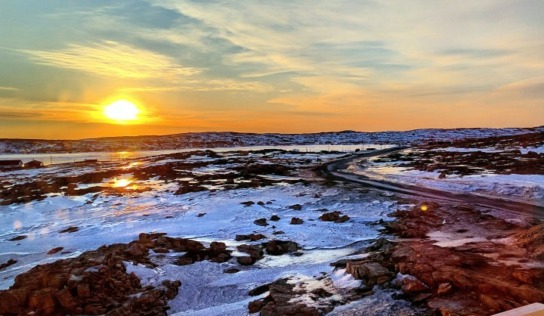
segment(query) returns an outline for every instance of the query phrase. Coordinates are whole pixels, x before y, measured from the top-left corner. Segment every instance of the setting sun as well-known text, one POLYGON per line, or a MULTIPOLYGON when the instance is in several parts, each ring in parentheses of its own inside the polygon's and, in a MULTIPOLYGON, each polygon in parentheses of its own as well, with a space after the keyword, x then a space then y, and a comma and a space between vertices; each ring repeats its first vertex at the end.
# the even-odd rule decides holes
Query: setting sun
POLYGON ((119 100, 112 103, 104 108, 104 113, 106 117, 112 120, 123 122, 129 121, 133 121, 138 119, 138 114, 141 112, 136 105, 128 101, 124 100, 119 100))

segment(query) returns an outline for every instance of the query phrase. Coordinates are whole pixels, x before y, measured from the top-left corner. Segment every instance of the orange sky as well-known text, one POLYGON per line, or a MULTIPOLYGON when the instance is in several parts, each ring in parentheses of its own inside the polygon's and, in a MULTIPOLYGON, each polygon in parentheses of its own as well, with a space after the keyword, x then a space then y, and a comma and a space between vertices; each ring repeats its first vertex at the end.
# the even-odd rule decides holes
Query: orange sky
POLYGON ((376 131, 424 128, 485 127, 530 127, 544 124, 544 18, 544 1, 483 0, 478 2, 394 1, 295 1, 287 3, 271 3, 267 1, 241 1, 226 3, 218 1, 124 0, 105 5, 90 1, 25 1, 2 1, 0 5, 0 138, 46 138, 63 139, 207 131, 270 132, 294 133, 342 130, 376 131), (138 120, 119 124, 103 115, 104 107, 121 98, 137 104, 141 111, 138 120))

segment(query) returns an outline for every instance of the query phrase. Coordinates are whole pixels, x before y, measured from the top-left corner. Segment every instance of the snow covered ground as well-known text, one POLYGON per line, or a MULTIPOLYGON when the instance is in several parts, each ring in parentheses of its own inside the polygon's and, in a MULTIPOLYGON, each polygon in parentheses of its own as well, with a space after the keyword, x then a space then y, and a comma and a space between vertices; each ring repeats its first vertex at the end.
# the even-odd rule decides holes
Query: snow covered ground
MULTIPOLYGON (((544 205, 544 175, 536 174, 496 174, 485 171, 479 174, 465 175, 452 174, 444 178, 439 178, 441 172, 437 171, 430 172, 402 166, 404 161, 384 161, 376 157, 365 162, 364 166, 359 164, 351 166, 350 171, 375 179, 393 182, 427 187, 449 192, 468 193, 484 196, 489 196, 524 202, 537 205, 544 205)), ((473 149, 448 147, 436 151, 445 151, 453 153, 468 153, 477 151, 488 152, 498 152, 502 151, 495 148, 479 148, 473 149)), ((522 154, 532 151, 541 153, 544 147, 531 147, 522 149, 522 154)), ((411 151, 407 149, 404 153, 411 151)))
MULTIPOLYGON (((266 175, 276 181, 274 185, 252 188, 225 189, 221 181, 211 190, 175 195, 179 185, 178 181, 161 180, 156 177, 146 180, 130 179, 138 168, 154 167, 174 163, 200 163, 190 170, 195 176, 200 174, 221 176, 242 165, 249 159, 253 162, 299 166, 313 166, 316 162, 316 155, 302 153, 268 152, 255 154, 225 153, 218 157, 193 155, 185 159, 168 157, 138 160, 132 163, 109 164, 102 167, 84 166, 79 169, 63 166, 34 170, 17 171, 1 174, 6 187, 35 179, 46 180, 56 176, 77 175, 102 168, 108 170, 117 169, 127 171, 121 178, 127 180, 113 192, 108 191, 72 196, 52 192, 43 200, 0 206, 0 264, 14 258, 18 262, 0 271, 0 289, 5 289, 12 285, 15 276, 37 265, 77 256, 83 252, 108 244, 129 242, 138 238, 139 233, 165 232, 168 236, 190 238, 205 243, 216 241, 224 242, 236 257, 244 254, 236 252, 236 246, 245 243, 234 240, 237 234, 261 233, 270 240, 275 239, 295 241, 301 246, 303 255, 266 256, 252 266, 239 266, 234 259, 222 264, 204 261, 184 266, 175 265, 169 258, 156 255, 153 259, 162 264, 152 269, 126 262, 128 272, 133 271, 142 278, 142 284, 159 284, 163 279, 181 280, 180 294, 170 303, 172 315, 247 315, 247 303, 259 297, 249 297, 248 291, 255 287, 287 276, 300 287, 323 286, 335 294, 329 299, 341 301, 343 289, 357 287, 360 283, 342 270, 334 271, 330 263, 346 257, 361 249, 378 235, 378 219, 390 220, 386 215, 401 206, 389 198, 376 193, 372 195, 338 186, 329 187, 314 183, 302 182, 292 183, 283 181, 300 179, 298 174, 288 176, 266 175), (344 223, 325 222, 317 219, 325 210, 341 212, 350 216, 350 220, 344 223), (253 221, 259 218, 269 218, 277 214, 281 219, 266 226, 258 226, 253 221), (292 217, 299 217, 305 222, 299 226, 289 224, 292 217), (240 273, 228 274, 223 271, 232 267, 241 268, 240 273), (51 255, 47 251, 61 246, 63 250, 51 255), (223 159, 234 159, 231 163, 219 162, 223 159), (70 232, 60 233, 67 228, 77 228, 70 232), (140 186, 152 189, 139 191, 140 186), (291 206, 299 204, 300 210, 291 206)), ((98 185, 115 186, 115 179, 104 179, 102 184, 77 184, 82 189, 98 185)), ((337 158, 338 154, 320 155, 323 160, 337 158)), ((343 308, 339 315, 349 315, 350 308, 343 308)), ((362 309, 365 303, 361 302, 352 308, 362 309)), ((374 304, 374 300, 368 299, 368 304, 374 304)))

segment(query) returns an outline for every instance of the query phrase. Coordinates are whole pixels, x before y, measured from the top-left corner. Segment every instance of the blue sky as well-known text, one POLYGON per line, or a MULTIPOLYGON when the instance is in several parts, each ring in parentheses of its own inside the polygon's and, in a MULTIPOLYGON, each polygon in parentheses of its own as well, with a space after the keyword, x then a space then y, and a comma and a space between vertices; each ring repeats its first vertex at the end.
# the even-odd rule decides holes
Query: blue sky
POLYGON ((0 137, 76 138, 119 135, 158 134, 193 131, 310 132, 336 130, 401 130, 430 127, 490 127, 543 125, 544 112, 544 1, 296 1, 286 2, 256 1, 180 1, 176 0, 132 1, 33 1, 0 0, 0 137), (103 107, 117 99, 129 99, 142 109, 141 119, 131 124, 115 124, 106 120, 102 114, 103 107))

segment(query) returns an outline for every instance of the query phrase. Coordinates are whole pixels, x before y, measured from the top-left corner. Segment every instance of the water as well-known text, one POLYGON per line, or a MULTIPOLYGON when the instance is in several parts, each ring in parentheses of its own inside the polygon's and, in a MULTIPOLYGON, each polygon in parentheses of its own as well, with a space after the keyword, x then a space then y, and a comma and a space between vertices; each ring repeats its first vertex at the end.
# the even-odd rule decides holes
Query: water
POLYGON ((172 150, 142 151, 124 152, 100 152, 78 153, 33 154, 0 154, 0 160, 21 160, 25 163, 34 159, 41 161, 46 165, 52 164, 71 163, 78 161, 82 161, 86 159, 96 159, 100 161, 114 161, 168 154, 180 152, 186 152, 198 150, 212 150, 216 152, 241 151, 251 151, 269 149, 296 150, 303 152, 337 151, 346 152, 353 152, 358 149, 363 150, 370 148, 384 149, 392 146, 390 145, 367 144, 349 145, 328 145, 299 145, 277 146, 257 146, 235 147, 201 148, 187 148, 172 150))

